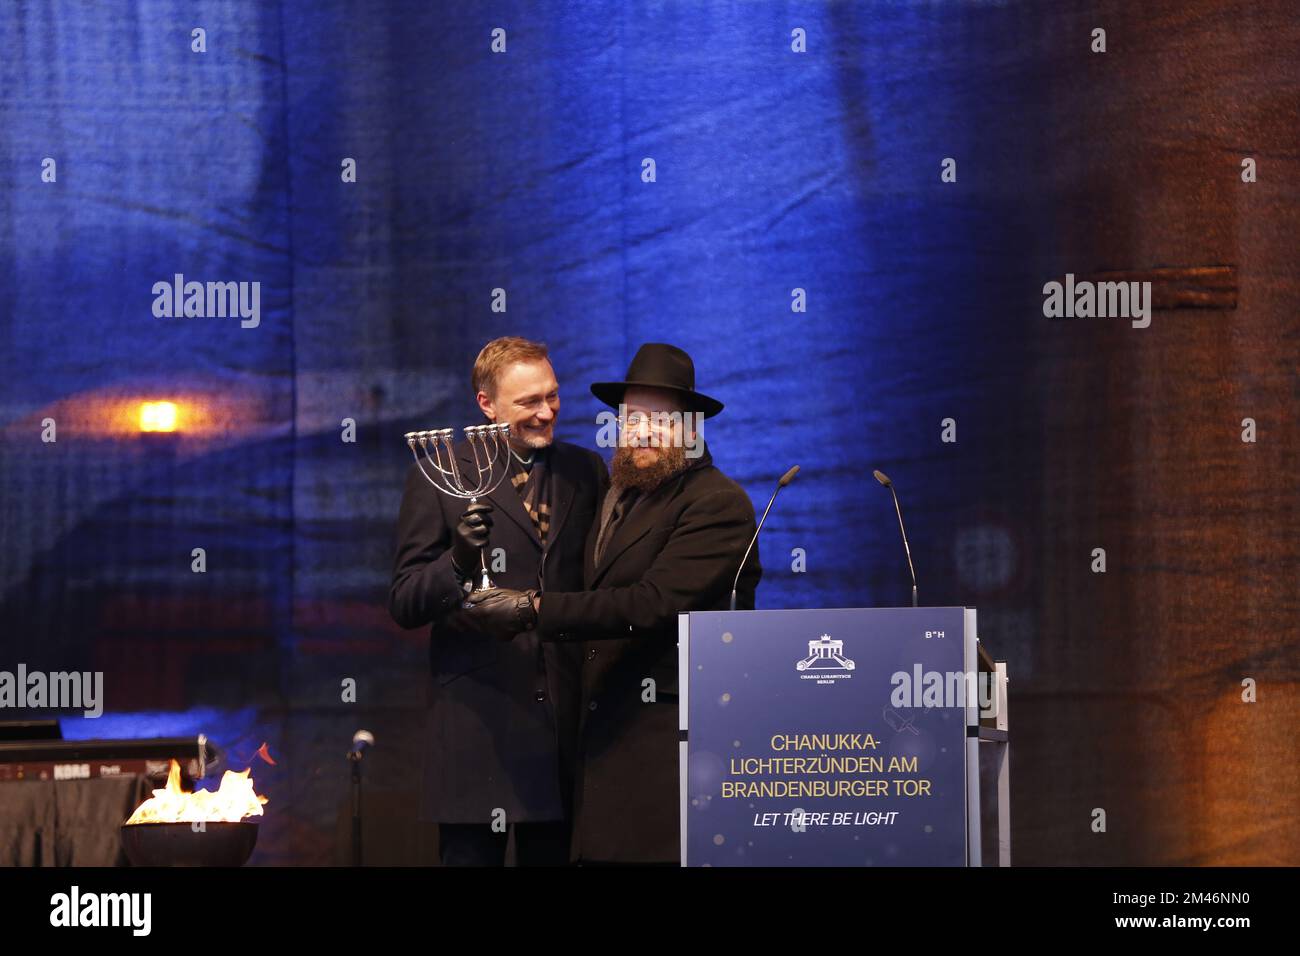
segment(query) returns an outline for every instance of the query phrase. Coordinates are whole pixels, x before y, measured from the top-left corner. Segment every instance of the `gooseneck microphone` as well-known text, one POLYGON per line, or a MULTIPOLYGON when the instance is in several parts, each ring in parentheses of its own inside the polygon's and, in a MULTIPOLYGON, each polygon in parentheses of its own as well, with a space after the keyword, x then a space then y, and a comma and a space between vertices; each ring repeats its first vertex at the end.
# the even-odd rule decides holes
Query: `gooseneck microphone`
POLYGON ((895 505, 912 581, 912 606, 917 608, 917 591, 916 578, 904 525, 896 493, 891 480, 882 471, 874 470, 873 475, 880 484, 890 490, 895 505))
POLYGON ((738 581, 744 567, 766 519, 780 490, 791 482, 800 470, 800 466, 795 465, 782 476, 767 505, 744 555, 736 574, 730 596, 730 611, 736 611, 738 581))

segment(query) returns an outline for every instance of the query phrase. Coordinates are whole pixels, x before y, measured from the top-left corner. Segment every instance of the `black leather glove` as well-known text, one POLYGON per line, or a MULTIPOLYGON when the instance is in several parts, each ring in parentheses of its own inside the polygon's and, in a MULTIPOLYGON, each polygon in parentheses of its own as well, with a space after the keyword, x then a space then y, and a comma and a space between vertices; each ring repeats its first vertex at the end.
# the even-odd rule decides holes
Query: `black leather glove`
POLYGON ((464 616, 472 622, 476 630, 506 640, 519 633, 534 630, 537 620, 537 613, 534 607, 535 590, 522 591, 500 588, 473 592, 467 596, 465 603, 468 613, 464 616))
POLYGON ((458 577, 463 579, 475 575, 481 567, 480 550, 487 546, 492 525, 492 506, 485 502, 477 502, 465 511, 453 532, 452 553, 452 566, 458 577))

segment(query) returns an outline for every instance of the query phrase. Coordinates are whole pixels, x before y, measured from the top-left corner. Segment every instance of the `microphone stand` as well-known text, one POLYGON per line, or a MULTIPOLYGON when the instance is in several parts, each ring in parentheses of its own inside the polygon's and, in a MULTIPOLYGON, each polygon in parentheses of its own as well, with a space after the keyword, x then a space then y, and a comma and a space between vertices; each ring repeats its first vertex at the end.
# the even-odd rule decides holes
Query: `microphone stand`
POLYGON ((362 795, 361 754, 352 750, 348 756, 351 767, 351 802, 352 818, 351 822, 352 856, 352 867, 360 867, 362 863, 362 819, 361 815, 362 795))
POLYGON ((359 730, 353 737, 353 745, 347 755, 350 764, 351 832, 352 867, 362 867, 362 759, 366 748, 374 743, 374 737, 369 731, 359 730))

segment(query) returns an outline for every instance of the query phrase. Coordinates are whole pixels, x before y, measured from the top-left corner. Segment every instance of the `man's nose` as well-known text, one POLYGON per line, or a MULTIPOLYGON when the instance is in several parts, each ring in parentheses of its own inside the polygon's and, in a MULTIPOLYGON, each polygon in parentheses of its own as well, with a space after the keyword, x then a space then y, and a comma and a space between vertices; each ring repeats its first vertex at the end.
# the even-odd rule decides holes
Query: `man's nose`
POLYGON ((544 403, 537 412, 537 418, 543 422, 549 422, 555 418, 555 413, 548 403, 544 403))

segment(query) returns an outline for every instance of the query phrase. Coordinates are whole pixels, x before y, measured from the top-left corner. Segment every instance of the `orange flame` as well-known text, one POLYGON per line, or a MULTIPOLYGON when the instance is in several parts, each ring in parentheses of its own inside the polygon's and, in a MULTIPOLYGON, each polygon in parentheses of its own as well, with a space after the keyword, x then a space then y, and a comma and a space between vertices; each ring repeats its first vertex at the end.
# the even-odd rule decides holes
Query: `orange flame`
POLYGON ((238 822, 246 817, 263 815, 262 805, 268 802, 267 798, 255 793, 249 770, 238 772, 227 770, 224 774, 219 787, 215 792, 201 789, 196 792, 183 791, 180 784, 180 766, 176 759, 171 759, 166 789, 153 790, 153 797, 141 804, 127 821, 127 825, 143 823, 194 822, 238 822))

